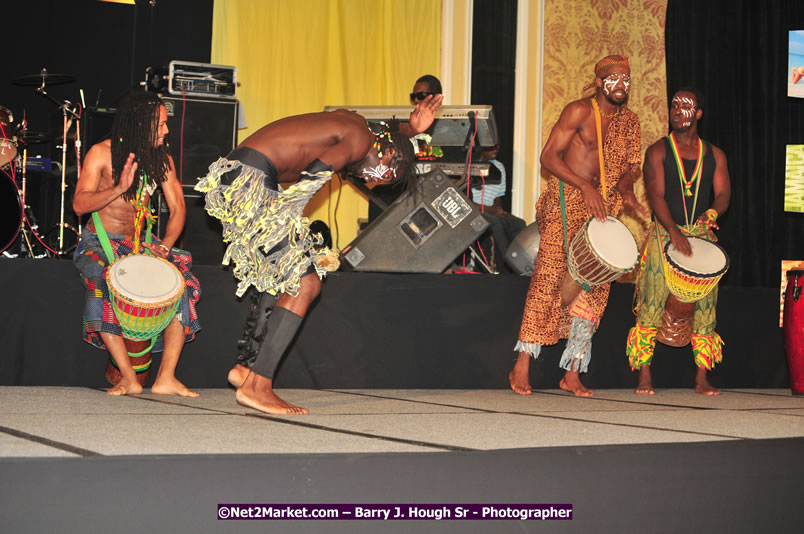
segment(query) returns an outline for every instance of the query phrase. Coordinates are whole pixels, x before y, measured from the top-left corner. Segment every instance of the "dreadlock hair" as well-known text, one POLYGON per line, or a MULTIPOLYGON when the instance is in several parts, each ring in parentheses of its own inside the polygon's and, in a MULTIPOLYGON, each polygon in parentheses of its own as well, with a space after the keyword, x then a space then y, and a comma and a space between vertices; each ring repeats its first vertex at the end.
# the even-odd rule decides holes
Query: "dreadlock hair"
MULTIPOLYGON (((129 153, 135 153, 135 160, 138 164, 138 174, 145 173, 149 179, 160 182, 166 181, 169 167, 168 148, 166 142, 160 146, 155 146, 162 102, 158 95, 149 92, 131 94, 120 108, 112 126, 111 137, 111 147, 113 178, 115 185, 119 184, 121 174, 129 153)), ((123 194, 123 198, 129 201, 135 198, 140 181, 135 179, 130 188, 123 194)))

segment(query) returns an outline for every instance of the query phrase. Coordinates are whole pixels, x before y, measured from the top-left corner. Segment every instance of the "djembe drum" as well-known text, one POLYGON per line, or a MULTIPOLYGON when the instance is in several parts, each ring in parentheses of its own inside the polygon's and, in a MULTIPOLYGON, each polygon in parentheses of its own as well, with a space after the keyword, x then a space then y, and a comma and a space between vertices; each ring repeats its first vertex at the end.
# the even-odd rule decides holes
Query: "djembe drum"
MULTIPOLYGON (((154 256, 139 254, 132 254, 118 258, 107 270, 105 278, 108 286, 113 309, 120 325, 132 365, 137 373, 137 381, 144 386, 150 377, 151 351, 158 335, 165 329, 177 312, 185 287, 184 281, 178 268, 168 261, 154 256)), ((106 378, 113 385, 117 384, 122 377, 111 356, 106 369, 106 378)))
POLYGON ((584 285, 590 287, 610 282, 631 271, 636 267, 639 257, 639 252, 637 244, 629 229, 616 218, 608 216, 604 223, 591 217, 574 236, 569 246, 568 261, 568 274, 562 285, 562 304, 567 305, 573 301, 584 285))
POLYGON ((785 350, 792 393, 794 395, 804 395, 804 299, 801 294, 804 287, 804 271, 788 271, 787 276, 787 284, 785 292, 783 315, 783 327, 785 346, 785 350))
POLYGON ((686 256, 681 253, 669 242, 665 246, 663 257, 665 279, 670 292, 666 301, 661 327, 657 333, 657 340, 667 345, 678 347, 690 344, 692 332, 692 324, 696 302, 708 295, 716 286, 729 267, 729 257, 723 248, 718 244, 699 237, 687 237, 692 249, 692 256, 686 256))

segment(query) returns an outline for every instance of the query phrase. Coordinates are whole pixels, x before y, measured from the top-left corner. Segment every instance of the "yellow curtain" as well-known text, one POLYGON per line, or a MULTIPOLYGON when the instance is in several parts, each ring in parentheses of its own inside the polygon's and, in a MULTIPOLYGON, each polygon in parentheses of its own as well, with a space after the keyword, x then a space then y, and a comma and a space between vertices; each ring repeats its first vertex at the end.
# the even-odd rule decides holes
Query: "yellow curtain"
MULTIPOLYGON (((614 1, 588 0, 545 0, 543 94, 544 99, 542 121, 545 142, 563 107, 581 97, 581 89, 594 80, 594 65, 601 58, 611 54, 623 54, 629 58, 632 82, 628 105, 640 118, 642 133, 642 153, 662 136, 667 134, 668 114, 666 87, 664 36, 667 0, 618 0, 614 1)), ((646 233, 647 221, 628 212, 621 218, 641 243, 646 233)), ((640 176, 635 183, 636 196, 645 201, 644 183, 640 176)))
MULTIPOLYGON (((248 128, 239 132, 240 141, 267 123, 286 116, 323 110, 327 105, 402 105, 410 103, 408 95, 416 79, 423 74, 440 75, 441 2, 428 0, 215 0, 213 15, 211 63, 236 66, 239 83, 238 97, 245 112, 248 128)), ((306 216, 327 222, 333 233, 333 244, 342 248, 357 235, 358 219, 367 217, 367 200, 351 186, 335 178, 329 187, 324 187, 308 206, 306 216)))

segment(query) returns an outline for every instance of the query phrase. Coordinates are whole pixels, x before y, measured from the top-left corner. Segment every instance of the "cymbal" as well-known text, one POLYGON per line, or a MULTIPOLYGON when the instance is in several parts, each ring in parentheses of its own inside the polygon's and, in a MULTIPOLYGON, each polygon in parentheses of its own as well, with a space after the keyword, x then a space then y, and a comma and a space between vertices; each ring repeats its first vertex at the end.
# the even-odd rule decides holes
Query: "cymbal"
POLYGON ((13 85, 24 86, 40 86, 43 82, 47 85, 56 85, 70 83, 75 81, 75 77, 70 75, 50 73, 45 72, 40 74, 20 76, 12 81, 13 85))
POLYGON ((49 135, 43 132, 29 131, 25 131, 20 133, 17 137, 22 141, 27 144, 35 144, 48 142, 52 140, 52 136, 49 135))

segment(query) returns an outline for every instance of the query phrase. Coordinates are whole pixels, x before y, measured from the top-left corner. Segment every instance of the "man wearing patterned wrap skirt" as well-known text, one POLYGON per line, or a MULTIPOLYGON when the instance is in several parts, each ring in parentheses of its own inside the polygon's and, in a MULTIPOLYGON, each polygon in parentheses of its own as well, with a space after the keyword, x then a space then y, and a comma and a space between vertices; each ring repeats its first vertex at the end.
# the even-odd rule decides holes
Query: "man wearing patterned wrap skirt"
MULTIPOLYGON (((328 249, 319 246, 320 236, 312 233, 302 212, 309 199, 330 179, 333 172, 342 169, 372 184, 415 179, 413 148, 407 137, 387 131, 380 125, 369 125, 361 115, 345 110, 287 117, 266 125, 243 141, 232 153, 212 164, 207 175, 198 182, 196 189, 206 193, 206 211, 222 221, 224 241, 229 242, 223 263, 234 262, 234 274, 240 281, 237 292, 240 296, 252 285, 260 292, 279 296, 267 322, 265 336, 251 370, 240 362, 229 372, 229 381, 237 388, 236 399, 241 404, 267 413, 303 415, 310 411, 280 399, 273 391, 273 376, 281 358, 295 335, 311 303, 320 293, 322 276, 337 262, 328 249), (293 183, 285 189, 279 188, 278 183, 293 183)), ((421 132, 431 124, 441 98, 429 97, 411 116, 412 125, 421 132)))
POLYGON ((590 216, 603 221, 607 215, 618 215, 624 203, 642 212, 647 212, 637 201, 633 191, 634 174, 641 161, 640 126, 638 117, 625 106, 630 83, 630 70, 626 57, 609 55, 595 66, 594 96, 572 102, 565 107, 552 131, 541 156, 541 164, 550 174, 547 187, 538 200, 537 211, 541 240, 528 293, 518 342, 515 347, 519 354, 509 377, 511 388, 518 394, 532 394, 529 378, 530 357, 538 357, 542 346, 556 344, 561 337, 569 339, 560 364, 566 371, 560 383, 560 388, 579 396, 590 396, 594 394, 580 382, 579 373, 586 371, 591 354, 591 340, 607 304, 609 284, 594 286, 589 293, 581 292, 568 306, 562 303, 562 286, 568 271, 567 249, 565 243, 559 187, 561 182, 572 187, 564 187, 567 238, 569 242, 590 216), (596 127, 595 103, 598 107, 601 121, 602 155, 596 127), (601 156, 605 167, 605 179, 601 180, 601 156))
MULTIPOLYGON (((112 139, 95 144, 87 154, 73 200, 73 209, 78 215, 95 212, 108 236, 115 258, 132 252, 134 237, 139 231, 135 223, 138 213, 145 216, 151 194, 157 186, 161 188, 169 209, 169 217, 164 238, 153 243, 142 243, 142 247, 155 256, 168 260, 178 268, 185 280, 185 290, 177 315, 173 317, 161 335, 153 350, 158 352, 164 346, 161 364, 151 390, 155 394, 172 394, 191 397, 199 396, 176 379, 175 370, 185 342, 193 339, 200 327, 194 305, 200 299, 200 287, 197 279, 190 271, 192 260, 190 253, 173 247, 183 229, 186 215, 183 193, 165 142, 168 133, 167 113, 158 96, 152 93, 137 93, 128 99, 117 114, 112 130, 112 139)), ((108 350, 120 372, 121 380, 107 391, 113 395, 136 394, 142 392, 126 348, 119 323, 112 309, 104 274, 109 262, 99 240, 99 230, 91 219, 85 228, 74 256, 74 262, 81 272, 87 289, 84 323, 84 338, 94 345, 108 350)))
MULTIPOLYGON (((635 296, 637 323, 630 331, 627 342, 627 353, 632 370, 639 370, 639 381, 635 393, 655 395, 650 369, 656 341, 669 292, 665 278, 661 250, 669 240, 675 249, 687 256, 691 255, 692 251, 687 235, 714 240, 712 229, 717 229, 716 219, 728 209, 730 198, 730 181, 725 154, 719 148, 698 138, 697 124, 703 114, 703 97, 696 89, 682 89, 675 94, 671 103, 670 117, 672 128, 671 135, 656 142, 647 149, 644 172, 648 197, 656 219, 651 229, 641 261, 635 296)), ((708 383, 707 372, 722 360, 722 340, 715 330, 716 320, 717 286, 708 295, 696 302, 692 323, 691 340, 695 363, 698 368, 696 378, 696 392, 708 395, 719 395, 720 391, 708 383)))

